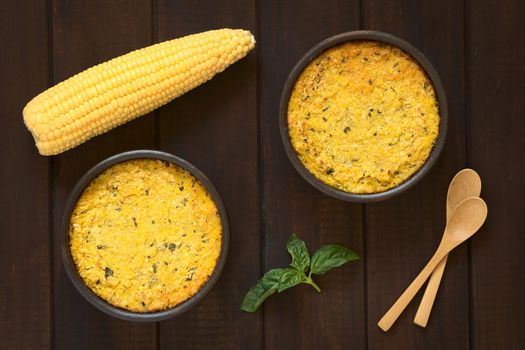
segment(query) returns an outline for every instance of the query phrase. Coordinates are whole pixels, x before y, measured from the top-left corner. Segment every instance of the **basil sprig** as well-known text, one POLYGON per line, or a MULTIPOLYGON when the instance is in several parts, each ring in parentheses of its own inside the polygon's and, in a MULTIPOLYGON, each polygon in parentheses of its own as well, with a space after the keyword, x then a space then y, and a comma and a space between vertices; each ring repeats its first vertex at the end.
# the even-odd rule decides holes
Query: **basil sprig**
POLYGON ((262 278, 247 293, 241 305, 241 310, 248 312, 255 312, 260 305, 270 296, 276 292, 278 293, 302 283, 310 285, 318 292, 322 292, 320 288, 312 279, 312 274, 317 275, 323 274, 332 269, 340 266, 350 261, 359 259, 358 255, 346 247, 336 244, 326 245, 317 250, 311 258, 305 243, 293 233, 287 242, 287 249, 292 259, 289 268, 279 268, 270 270, 264 274, 262 278))

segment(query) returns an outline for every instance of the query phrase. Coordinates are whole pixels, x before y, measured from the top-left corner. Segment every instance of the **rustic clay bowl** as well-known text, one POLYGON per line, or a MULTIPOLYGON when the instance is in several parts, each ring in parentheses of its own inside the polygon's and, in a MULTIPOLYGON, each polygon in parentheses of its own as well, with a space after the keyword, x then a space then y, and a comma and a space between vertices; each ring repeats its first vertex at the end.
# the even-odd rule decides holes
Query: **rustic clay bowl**
POLYGON ((279 118, 281 137, 288 157, 295 168, 305 180, 317 189, 330 196, 350 202, 373 202, 388 199, 404 192, 415 185, 433 166, 441 153, 445 143, 448 123, 448 110, 445 92, 437 72, 425 55, 409 43, 393 35, 376 31, 353 31, 333 36, 317 44, 305 54, 293 68, 286 81, 282 92, 279 109, 279 118), (289 99, 294 86, 299 76, 309 63, 321 53, 333 47, 346 42, 363 40, 382 42, 400 48, 412 57, 426 72, 433 84, 439 104, 440 124, 438 136, 435 144, 426 162, 420 169, 404 182, 393 188, 383 192, 367 194, 359 194, 342 191, 328 185, 318 179, 303 165, 291 143, 288 130, 287 116, 289 99))
POLYGON ((118 154, 99 163, 92 168, 77 182, 70 195, 66 204, 63 218, 60 224, 60 240, 62 261, 67 274, 76 288, 84 298, 94 306, 107 314, 124 320, 150 322, 164 320, 183 313, 200 302, 216 283, 220 276, 225 264, 228 252, 230 238, 228 217, 225 206, 220 195, 206 176, 194 166, 188 162, 173 155, 163 152, 148 150, 137 150, 118 154), (78 272, 70 254, 69 233, 70 216, 79 197, 90 182, 105 170, 118 163, 133 159, 144 159, 144 158, 161 160, 172 163, 188 171, 204 184, 218 208, 222 226, 222 242, 220 255, 214 270, 209 279, 196 294, 184 302, 172 308, 155 312, 142 313, 130 311, 113 306, 98 296, 89 288, 85 284, 78 272))

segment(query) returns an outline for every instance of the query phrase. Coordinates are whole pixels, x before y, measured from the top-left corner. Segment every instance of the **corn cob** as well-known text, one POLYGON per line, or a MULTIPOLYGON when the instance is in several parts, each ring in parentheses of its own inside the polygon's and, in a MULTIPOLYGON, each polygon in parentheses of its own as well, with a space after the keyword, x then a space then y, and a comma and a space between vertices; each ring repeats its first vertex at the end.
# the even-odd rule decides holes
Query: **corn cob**
POLYGON ((219 29, 192 35, 168 41, 134 51, 90 68, 54 86, 35 97, 26 105, 23 111, 24 122, 33 135, 39 152, 43 155, 55 155, 78 145, 93 137, 147 113, 165 104, 210 79, 233 63, 242 58, 254 47, 255 41, 250 32, 245 30, 219 29))

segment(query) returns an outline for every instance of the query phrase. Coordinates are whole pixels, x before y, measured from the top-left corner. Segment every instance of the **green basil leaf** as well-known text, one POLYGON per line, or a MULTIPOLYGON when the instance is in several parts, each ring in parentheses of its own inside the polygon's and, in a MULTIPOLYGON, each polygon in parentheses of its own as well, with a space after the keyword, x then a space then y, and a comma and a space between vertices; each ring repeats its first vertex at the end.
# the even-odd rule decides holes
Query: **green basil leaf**
POLYGON ((305 272, 310 264, 310 255, 304 241, 300 239, 293 233, 287 241, 287 249, 290 254, 292 258, 292 262, 290 265, 300 271, 305 272))
POLYGON ((280 293, 285 290, 287 289, 295 286, 306 280, 306 277, 304 273, 299 271, 295 269, 284 269, 286 270, 282 275, 278 285, 278 292, 280 293))
POLYGON ((311 260, 311 265, 310 267, 311 273, 319 275, 325 273, 333 268, 338 267, 344 264, 349 261, 359 259, 358 255, 349 249, 343 246, 333 244, 335 245, 326 245, 317 250, 313 256, 311 260))
POLYGON ((257 284, 250 289, 244 298, 241 306, 241 310, 248 312, 255 312, 260 305, 271 295, 277 291, 281 278, 288 269, 272 269, 265 274, 257 283, 257 284))

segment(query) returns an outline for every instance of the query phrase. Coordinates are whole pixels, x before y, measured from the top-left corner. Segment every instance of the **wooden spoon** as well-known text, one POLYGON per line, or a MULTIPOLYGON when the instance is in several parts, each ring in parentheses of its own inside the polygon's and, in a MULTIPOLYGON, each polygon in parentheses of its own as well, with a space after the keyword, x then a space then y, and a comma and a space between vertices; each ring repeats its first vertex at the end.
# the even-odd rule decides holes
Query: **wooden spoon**
POLYGON ((438 264, 449 252, 476 233, 483 224, 487 215, 487 207, 484 201, 480 198, 469 198, 461 202, 454 211, 445 229, 442 240, 434 255, 420 273, 392 306, 378 323, 378 326, 385 332, 389 330, 392 325, 416 294, 438 264))
MULTIPOLYGON (((481 192, 481 180, 478 174, 473 169, 463 169, 455 175, 450 184, 448 189, 446 207, 446 220, 449 221, 453 211, 462 201, 470 197, 478 197, 481 192)), ((422 327, 426 327, 445 268, 448 256, 441 260, 431 276, 413 322, 422 327)))

